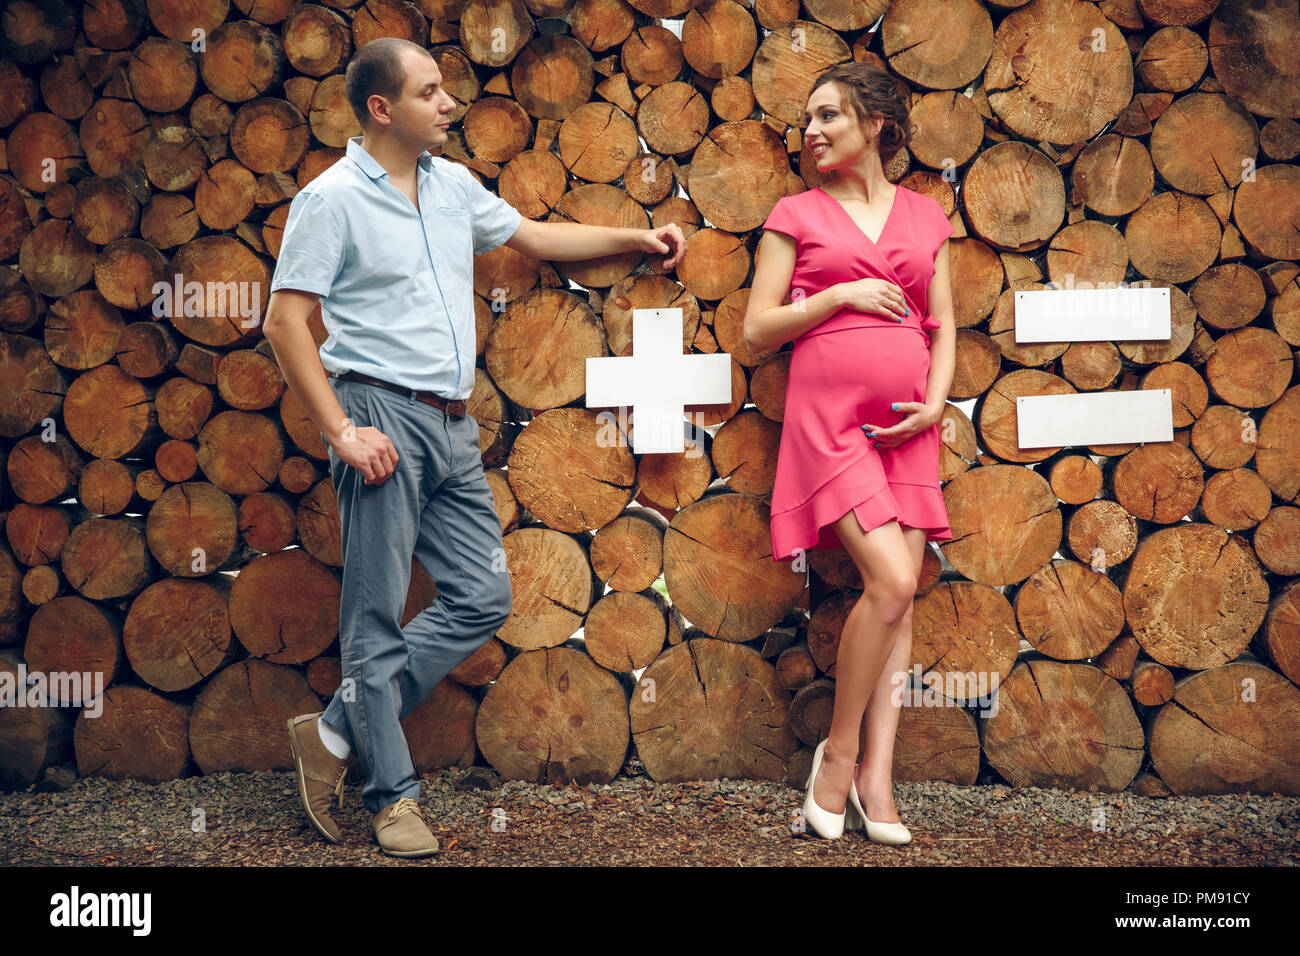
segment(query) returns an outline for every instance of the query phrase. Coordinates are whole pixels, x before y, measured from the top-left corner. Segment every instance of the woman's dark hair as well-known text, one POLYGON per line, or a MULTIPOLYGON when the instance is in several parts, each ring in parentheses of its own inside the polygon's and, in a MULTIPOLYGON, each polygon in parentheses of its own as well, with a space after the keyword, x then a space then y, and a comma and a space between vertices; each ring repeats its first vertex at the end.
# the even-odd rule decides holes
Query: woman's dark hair
MULTIPOLYGON (((896 154, 910 142, 915 128, 909 118, 909 112, 901 93, 898 82, 891 74, 869 62, 855 62, 835 66, 818 76, 808 95, 824 84, 830 82, 838 83, 842 91, 842 100, 865 128, 870 117, 881 115, 884 119, 876 145, 883 165, 887 164, 896 154)), ((871 138, 864 128, 864 135, 871 138)))
POLYGON ((407 76, 400 57, 404 49, 412 49, 432 57, 424 47, 405 39, 393 37, 382 37, 368 42, 353 55, 345 71, 345 93, 355 115, 363 127, 367 126, 370 118, 367 103, 370 95, 379 95, 391 100, 399 99, 407 76))

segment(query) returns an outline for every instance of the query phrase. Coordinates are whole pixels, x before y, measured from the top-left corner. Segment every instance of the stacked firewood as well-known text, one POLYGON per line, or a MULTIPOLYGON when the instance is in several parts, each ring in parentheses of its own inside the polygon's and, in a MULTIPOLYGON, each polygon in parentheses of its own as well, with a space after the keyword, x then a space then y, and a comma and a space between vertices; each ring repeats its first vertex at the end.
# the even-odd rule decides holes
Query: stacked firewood
MULTIPOLYGON (((283 380, 259 324, 290 202, 360 132, 344 95, 343 71, 353 50, 378 36, 403 36, 430 48, 460 109, 444 151, 531 219, 645 227, 677 221, 691 242, 675 271, 637 252, 580 262, 538 262, 503 246, 475 260, 479 367, 470 407, 500 519, 515 602, 510 620, 404 721, 418 770, 486 762, 509 779, 607 781, 627 765, 660 780, 731 777, 802 780, 830 719, 839 635, 864 584, 844 551, 811 551, 806 567, 770 561, 769 516, 790 349, 751 353, 742 334, 756 243, 775 200, 822 182, 800 136, 811 82, 830 65, 865 58, 890 69, 907 95, 917 133, 885 171, 892 182, 935 198, 950 215, 958 366, 942 428, 942 475, 954 539, 928 551, 914 611, 914 667, 895 747, 896 778, 1166 792, 1300 791, 1300 395, 1295 379, 1300 330, 1299 22, 1293 2, 1134 0, 753 0, 323 0, 13 0, 0 17, 0 756, 0 784, 22 787, 72 757, 80 773, 165 780, 189 773, 291 767, 284 718, 319 709, 338 686, 339 524, 323 438, 283 380), (688 408, 691 443, 682 454, 633 455, 623 420, 584 406, 585 359, 631 352, 634 309, 681 308, 683 349, 731 355, 731 402, 688 408), (1171 289, 1173 334, 1167 342, 1016 343, 1014 292, 1061 284, 1143 282, 1171 289), (1146 387, 1172 390, 1175 439, 1165 444, 1020 449, 1016 397, 1146 387), (94 675, 94 701, 52 674, 94 675)), ((414 559, 403 624, 434 599, 437 586, 414 559)))

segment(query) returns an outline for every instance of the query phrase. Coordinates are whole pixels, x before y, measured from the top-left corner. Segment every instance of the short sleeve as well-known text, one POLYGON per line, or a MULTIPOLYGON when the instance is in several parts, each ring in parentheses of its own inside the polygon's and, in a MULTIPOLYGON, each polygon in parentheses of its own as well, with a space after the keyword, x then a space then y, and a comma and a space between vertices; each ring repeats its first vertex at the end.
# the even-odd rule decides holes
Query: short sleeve
POLYGON ((782 232, 797 239, 799 234, 798 227, 798 220, 790 198, 786 196, 777 201, 763 225, 764 229, 782 232))
POLYGON ((466 167, 458 163, 453 163, 464 184, 473 233, 474 255, 482 255, 498 247, 512 237, 522 223, 522 214, 507 202, 483 186, 466 167))
POLYGON ((302 190, 293 198, 285 226, 270 291, 274 292, 280 289, 298 290, 327 296, 343 265, 344 232, 326 196, 314 190, 302 190))

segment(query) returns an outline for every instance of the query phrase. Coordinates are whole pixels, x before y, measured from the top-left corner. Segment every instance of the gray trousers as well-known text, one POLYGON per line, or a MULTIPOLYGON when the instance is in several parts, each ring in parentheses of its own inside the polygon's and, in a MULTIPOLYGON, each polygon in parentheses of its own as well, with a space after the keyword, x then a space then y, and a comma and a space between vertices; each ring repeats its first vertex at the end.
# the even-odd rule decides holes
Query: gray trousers
POLYGON ((512 595, 497 515, 480 459, 477 421, 468 414, 458 419, 411 397, 368 384, 329 379, 337 399, 356 427, 373 426, 390 438, 400 458, 393 473, 379 485, 366 485, 362 474, 329 451, 331 473, 337 496, 343 558, 340 624, 342 683, 322 715, 350 744, 364 773, 363 804, 373 814, 402 797, 420 798, 410 751, 399 721, 421 704, 454 667, 492 637, 510 614, 512 595), (438 598, 403 627, 399 626, 408 590, 413 553, 437 585, 438 598))

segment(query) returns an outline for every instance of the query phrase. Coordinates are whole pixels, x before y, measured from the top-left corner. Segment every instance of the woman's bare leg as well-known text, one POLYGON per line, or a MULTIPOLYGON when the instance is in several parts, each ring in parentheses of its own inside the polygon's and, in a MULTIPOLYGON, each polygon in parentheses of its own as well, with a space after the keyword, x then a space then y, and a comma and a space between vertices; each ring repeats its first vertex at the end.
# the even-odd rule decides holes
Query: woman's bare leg
MULTIPOLYGON (((887 823, 900 822, 893 797, 892 776, 892 759, 901 709, 896 700, 905 685, 906 673, 912 662, 912 601, 908 607, 896 631, 893 648, 877 681, 863 717, 862 727, 865 744, 855 775, 859 797, 868 816, 875 822, 887 823)), ((918 577, 921 569, 926 537, 924 529, 902 528, 918 577)))
POLYGON ((836 688, 831 728, 821 764, 813 786, 817 804, 829 813, 843 813, 858 751, 862 723, 869 699, 896 641, 896 630, 910 607, 917 580, 914 562, 902 529, 895 520, 865 533, 852 510, 834 524, 840 538, 858 567, 864 582, 864 592, 846 618, 839 643, 836 665, 836 688))

